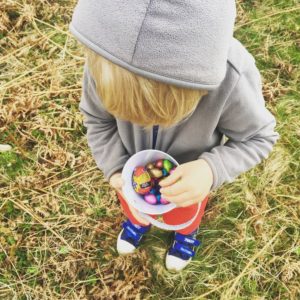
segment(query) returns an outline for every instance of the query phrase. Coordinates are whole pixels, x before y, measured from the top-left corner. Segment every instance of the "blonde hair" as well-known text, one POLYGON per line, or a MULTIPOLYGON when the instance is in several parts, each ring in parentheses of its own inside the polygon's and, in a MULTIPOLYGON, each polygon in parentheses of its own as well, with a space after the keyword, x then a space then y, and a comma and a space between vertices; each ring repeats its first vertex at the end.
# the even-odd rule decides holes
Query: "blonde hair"
POLYGON ((153 125, 159 125, 165 128, 170 127, 179 122, 192 113, 196 108, 200 100, 208 92, 203 90, 189 89, 176 86, 149 79, 138 75, 123 68, 99 55, 90 49, 86 48, 86 54, 88 66, 96 85, 97 93, 107 111, 117 118, 135 123, 141 126, 146 130, 150 130, 153 125))

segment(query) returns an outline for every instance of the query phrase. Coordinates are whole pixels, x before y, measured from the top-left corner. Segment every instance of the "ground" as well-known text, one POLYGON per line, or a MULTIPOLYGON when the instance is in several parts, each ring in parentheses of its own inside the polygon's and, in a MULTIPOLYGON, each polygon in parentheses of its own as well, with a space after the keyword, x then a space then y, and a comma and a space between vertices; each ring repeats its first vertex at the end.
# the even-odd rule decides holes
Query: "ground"
POLYGON ((0 299, 227 299, 300 299, 300 209, 299 176, 300 122, 299 118, 300 6, 298 0, 241 0, 237 2, 238 14, 235 35, 255 58, 262 75, 266 105, 276 117, 280 138, 269 158, 253 169, 237 178, 234 183, 226 184, 212 194, 208 209, 198 237, 203 242, 192 265, 180 274, 171 274, 165 270, 163 264, 165 252, 171 241, 171 234, 153 228, 138 253, 128 257, 117 257, 115 242, 123 217, 115 194, 92 159, 78 107, 81 91, 83 59, 82 49, 69 33, 67 28, 76 0, 7 0, 0 3, 0 144, 9 144, 13 149, 0 153, 0 299))

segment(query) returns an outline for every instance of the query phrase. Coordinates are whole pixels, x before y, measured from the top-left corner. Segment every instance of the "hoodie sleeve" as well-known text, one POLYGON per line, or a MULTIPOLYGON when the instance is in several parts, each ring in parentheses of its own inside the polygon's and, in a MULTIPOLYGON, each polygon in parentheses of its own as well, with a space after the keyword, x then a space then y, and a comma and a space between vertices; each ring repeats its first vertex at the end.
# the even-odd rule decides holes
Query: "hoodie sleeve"
POLYGON ((105 179, 109 182, 110 177, 117 171, 123 168, 123 167, 130 156, 127 152, 120 138, 115 118, 106 111, 101 101, 96 92, 95 82, 92 78, 88 69, 87 64, 84 65, 83 85, 83 90, 80 103, 79 108, 84 117, 83 123, 87 130, 87 141, 97 165, 103 172, 105 179))
POLYGON ((218 125, 218 130, 225 135, 228 139, 226 143, 222 145, 214 147, 211 151, 202 153, 199 158, 205 159, 212 169, 214 179, 211 190, 215 189, 227 182, 232 182, 234 178, 258 164, 264 159, 267 158, 279 136, 274 130, 276 122, 274 117, 265 106, 265 102, 262 93, 262 86, 260 74, 254 61, 243 71, 224 105, 218 125))

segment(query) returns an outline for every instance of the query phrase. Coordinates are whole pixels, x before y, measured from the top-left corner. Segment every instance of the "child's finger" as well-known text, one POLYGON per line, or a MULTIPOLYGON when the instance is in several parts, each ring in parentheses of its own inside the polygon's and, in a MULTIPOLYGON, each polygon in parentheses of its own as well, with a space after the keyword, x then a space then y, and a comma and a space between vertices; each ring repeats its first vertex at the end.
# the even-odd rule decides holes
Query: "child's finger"
POLYGON ((179 204, 178 206, 182 207, 186 207, 191 205, 196 204, 203 201, 207 195, 203 194, 201 196, 201 194, 194 197, 190 197, 188 201, 184 201, 179 204))
POLYGON ((180 180, 178 181, 172 185, 168 186, 165 187, 160 189, 160 192, 164 194, 164 195, 168 197, 169 196, 174 196, 182 193, 188 191, 186 183, 185 184, 184 180, 180 180))
POLYGON ((117 177, 113 179, 111 183, 114 188, 118 189, 122 189, 123 185, 123 179, 121 177, 117 177))
POLYGON ((199 197, 195 198, 197 199, 191 199, 187 201, 183 202, 178 205, 180 207, 185 207, 193 205, 199 202, 199 197))
POLYGON ((173 173, 159 182, 159 185, 163 187, 163 186, 167 186, 172 184, 174 183, 181 178, 182 174, 182 172, 178 167, 173 173))
POLYGON ((122 188, 122 185, 123 187, 125 183, 121 176, 117 178, 117 183, 120 188, 122 188))
POLYGON ((165 196, 164 194, 160 194, 162 195, 160 196, 168 201, 176 204, 184 202, 189 201, 192 197, 190 192, 185 192, 183 193, 178 195, 172 196, 165 196))

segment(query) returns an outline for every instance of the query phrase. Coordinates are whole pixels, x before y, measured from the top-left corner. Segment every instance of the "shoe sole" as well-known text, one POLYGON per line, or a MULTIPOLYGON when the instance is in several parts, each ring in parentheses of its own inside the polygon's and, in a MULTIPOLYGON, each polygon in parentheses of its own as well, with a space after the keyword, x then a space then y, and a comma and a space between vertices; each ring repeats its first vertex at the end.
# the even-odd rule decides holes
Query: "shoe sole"
MULTIPOLYGON (((118 247, 116 247, 117 251, 119 255, 123 256, 135 253, 137 248, 133 249, 133 251, 131 252, 119 252, 118 247)), ((124 228, 119 234, 117 239, 117 243, 120 238, 124 230, 124 228)), ((131 243, 126 242, 129 244, 131 243)))

